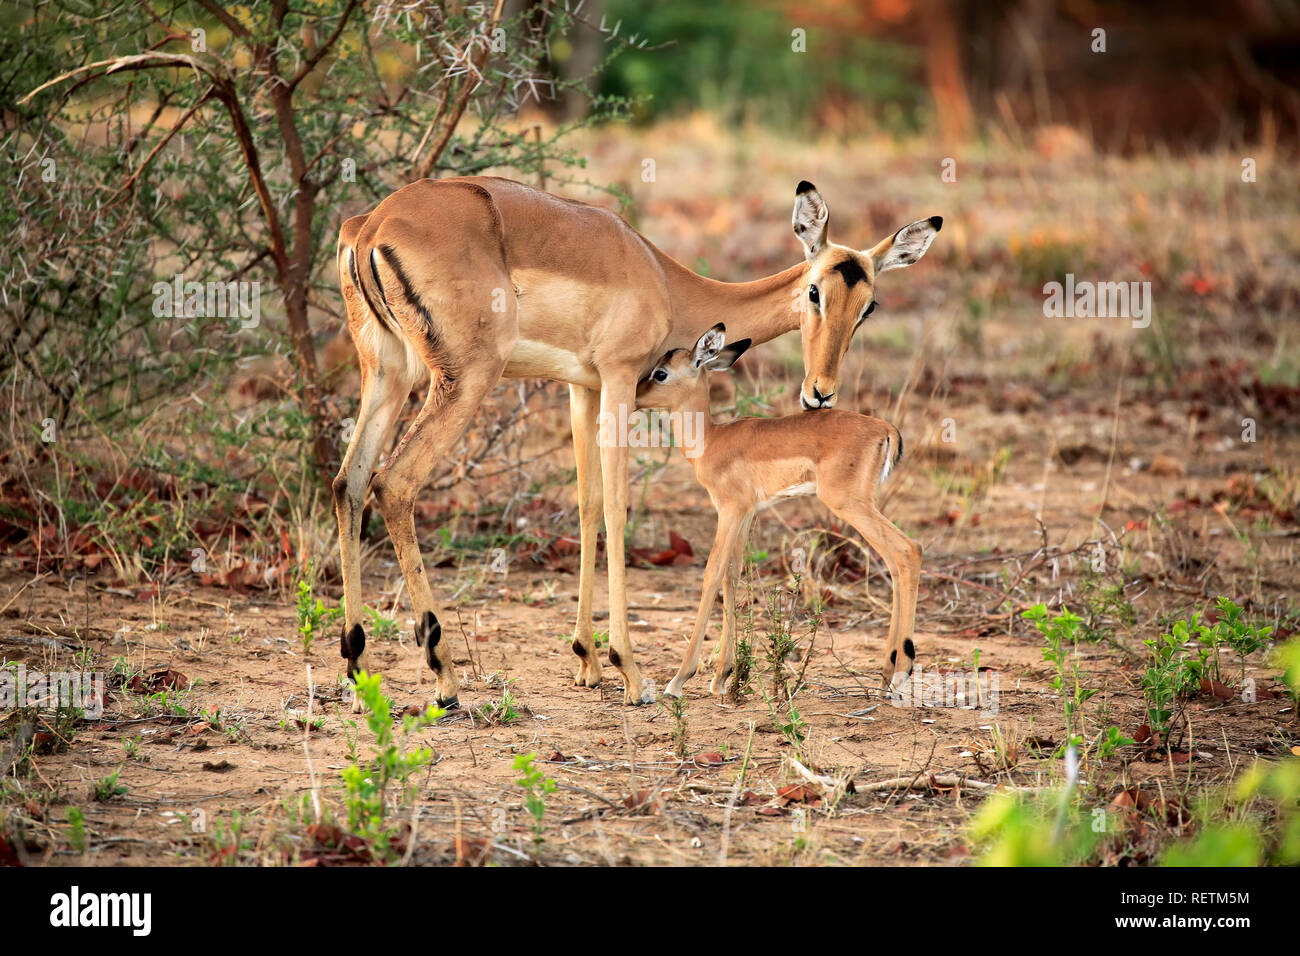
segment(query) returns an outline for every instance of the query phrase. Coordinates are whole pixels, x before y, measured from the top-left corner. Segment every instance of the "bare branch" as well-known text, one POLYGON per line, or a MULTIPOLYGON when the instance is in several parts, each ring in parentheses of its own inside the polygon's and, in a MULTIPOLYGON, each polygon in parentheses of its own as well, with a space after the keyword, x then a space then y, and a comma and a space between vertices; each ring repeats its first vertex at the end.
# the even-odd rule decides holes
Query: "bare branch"
POLYGON ((333 32, 314 54, 310 55, 295 75, 288 83, 288 89, 292 92, 312 71, 334 46, 340 37, 352 13, 359 4, 359 0, 349 0, 349 4, 344 10, 333 32))
MULTIPOLYGON (((421 157, 418 150, 414 157, 412 179, 416 180, 426 178, 445 149, 466 109, 469 99, 477 85, 467 77, 462 83, 455 103, 444 122, 438 139, 428 153, 421 157)), ((499 24, 505 0, 496 0, 487 32, 491 34, 499 24)), ((472 64, 475 74, 481 69, 481 63, 475 61, 470 49, 478 37, 472 37, 461 52, 467 63, 472 64)), ((420 150, 433 128, 432 123, 421 144, 420 150)), ((491 46, 483 45, 483 60, 491 46)), ((442 112, 442 104, 440 104, 439 117, 442 112)))
POLYGON ((256 42, 253 34, 231 14, 212 0, 199 0, 199 4, 217 19, 235 35, 251 43, 256 42))

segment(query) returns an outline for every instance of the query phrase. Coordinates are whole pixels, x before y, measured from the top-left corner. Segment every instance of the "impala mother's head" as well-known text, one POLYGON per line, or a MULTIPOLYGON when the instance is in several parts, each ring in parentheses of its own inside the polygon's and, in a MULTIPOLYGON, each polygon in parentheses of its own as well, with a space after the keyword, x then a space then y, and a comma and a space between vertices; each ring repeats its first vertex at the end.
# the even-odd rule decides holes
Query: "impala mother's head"
POLYGON ((856 329, 875 308, 875 280, 883 272, 910 265, 920 259, 941 227, 943 218, 936 216, 910 223, 868 250, 856 250, 828 241, 829 208, 812 183, 801 181, 797 188, 793 216, 793 230, 804 247, 808 265, 800 328, 805 376, 799 398, 804 409, 829 408, 836 402, 841 363, 856 329))

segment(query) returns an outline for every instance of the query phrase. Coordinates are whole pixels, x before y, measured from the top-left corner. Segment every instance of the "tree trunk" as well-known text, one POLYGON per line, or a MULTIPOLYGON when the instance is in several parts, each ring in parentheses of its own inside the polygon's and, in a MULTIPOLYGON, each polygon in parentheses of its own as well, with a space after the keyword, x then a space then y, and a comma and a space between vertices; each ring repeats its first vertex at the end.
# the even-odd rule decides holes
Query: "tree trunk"
POLYGON ((959 145, 970 137, 973 127, 973 113, 964 78, 960 33, 951 0, 929 0, 924 7, 924 19, 927 34, 926 65, 928 83, 935 106, 938 125, 947 146, 959 145))

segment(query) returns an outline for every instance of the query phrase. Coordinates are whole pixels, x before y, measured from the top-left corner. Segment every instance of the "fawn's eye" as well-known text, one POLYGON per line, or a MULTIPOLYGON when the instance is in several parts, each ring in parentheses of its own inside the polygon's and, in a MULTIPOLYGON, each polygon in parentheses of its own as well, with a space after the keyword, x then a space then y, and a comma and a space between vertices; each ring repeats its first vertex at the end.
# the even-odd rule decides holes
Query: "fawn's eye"
POLYGON ((819 305, 819 292, 816 285, 810 285, 808 291, 808 297, 810 302, 814 305, 819 305))
POLYGON ((661 368, 655 370, 652 375, 653 381, 660 383, 666 381, 668 374, 666 370, 661 368))
POLYGON ((865 311, 863 316, 868 316, 872 314, 875 309, 877 304, 874 299, 869 305, 865 311))

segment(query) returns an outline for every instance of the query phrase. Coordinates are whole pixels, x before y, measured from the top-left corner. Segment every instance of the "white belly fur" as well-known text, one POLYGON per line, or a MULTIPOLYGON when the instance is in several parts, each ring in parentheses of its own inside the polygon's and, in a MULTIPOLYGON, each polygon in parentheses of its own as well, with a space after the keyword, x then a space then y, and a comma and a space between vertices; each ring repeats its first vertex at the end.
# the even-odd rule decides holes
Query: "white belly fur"
POLYGON ((511 378, 546 378, 594 388, 600 388, 600 379, 595 369, 583 364, 576 353, 545 340, 528 338, 529 331, 563 327, 568 323, 578 322, 577 317, 598 314, 603 304, 604 292, 597 286, 536 269, 518 269, 511 272, 517 295, 520 336, 502 374, 511 378))
POLYGON ((762 511, 774 506, 780 502, 787 499, 812 495, 816 494, 818 489, 816 482, 804 482, 780 490, 770 497, 759 502, 756 506, 755 511, 762 511))
POLYGON ((581 364, 575 354, 547 343, 519 338, 503 372, 506 378, 547 378, 595 388, 600 388, 600 380, 594 371, 581 364))

